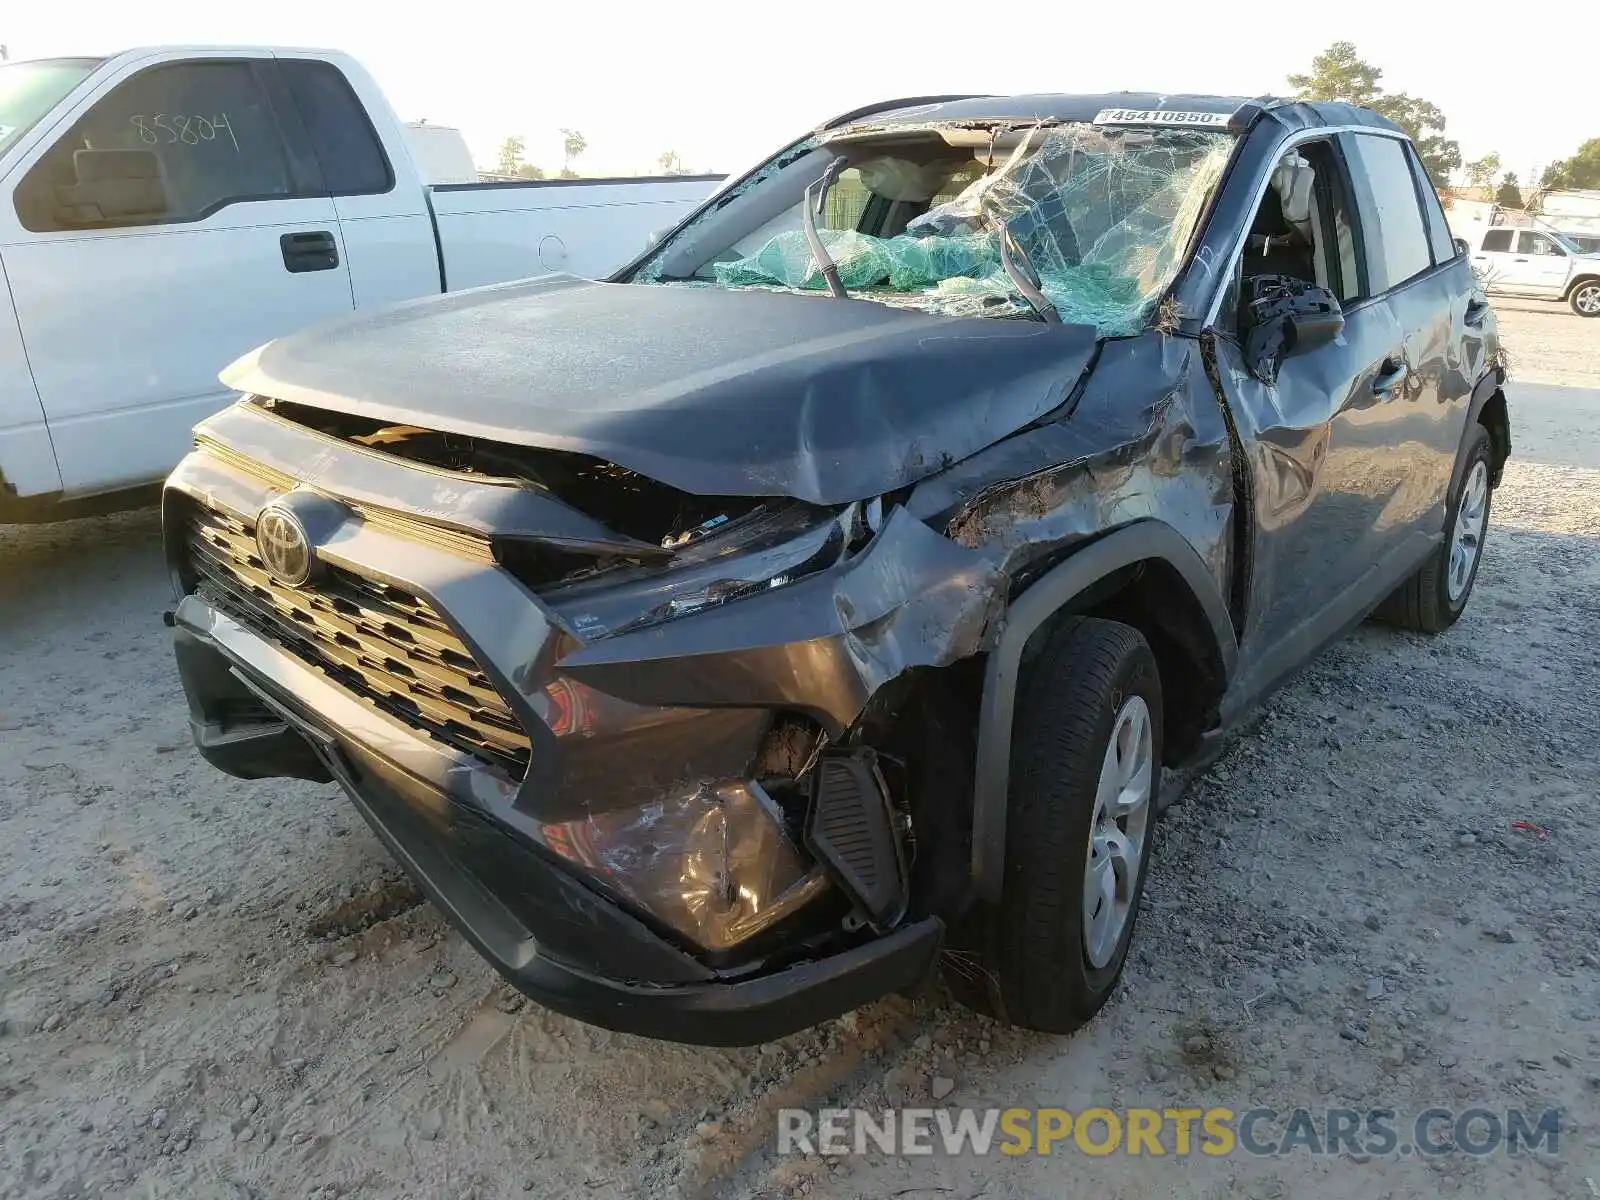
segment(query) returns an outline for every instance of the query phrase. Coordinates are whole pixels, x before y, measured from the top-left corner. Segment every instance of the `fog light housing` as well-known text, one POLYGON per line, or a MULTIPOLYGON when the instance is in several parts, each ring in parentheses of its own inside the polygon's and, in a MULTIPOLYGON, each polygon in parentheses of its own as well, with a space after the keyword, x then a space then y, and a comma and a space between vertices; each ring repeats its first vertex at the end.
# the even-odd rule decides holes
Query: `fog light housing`
POLYGON ((828 888, 826 877, 790 839, 777 806, 754 780, 708 782, 639 807, 592 814, 581 820, 543 826, 547 846, 583 867, 622 898, 705 951, 724 951, 775 925, 828 888))

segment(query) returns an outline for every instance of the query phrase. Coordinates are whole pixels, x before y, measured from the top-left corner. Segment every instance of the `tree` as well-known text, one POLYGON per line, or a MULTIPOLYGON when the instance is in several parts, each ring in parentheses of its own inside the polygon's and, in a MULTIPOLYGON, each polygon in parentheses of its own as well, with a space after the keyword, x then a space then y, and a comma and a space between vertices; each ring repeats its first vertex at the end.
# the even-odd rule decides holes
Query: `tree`
POLYGON ((495 173, 506 176, 518 175, 524 166, 525 139, 519 135, 513 135, 505 138, 500 145, 495 173))
POLYGON ((1311 101, 1339 101, 1373 109, 1405 130, 1411 138, 1428 173, 1436 185, 1443 186, 1461 162, 1459 144, 1444 137, 1445 118, 1435 104, 1401 93, 1385 93, 1379 83, 1383 72, 1360 58, 1352 42, 1338 41, 1312 60, 1310 73, 1289 75, 1288 81, 1299 99, 1311 101))
POLYGON ((1502 177, 1496 195, 1496 203, 1502 207, 1521 208, 1523 203, 1521 190, 1519 186, 1517 177, 1514 172, 1506 172, 1502 177))
POLYGON ((1542 190, 1565 190, 1600 189, 1600 138, 1591 138, 1584 142, 1571 157, 1551 164, 1544 172, 1539 182, 1542 190))
POLYGON ((572 163, 587 150, 587 141, 582 133, 574 129, 562 128, 564 160, 561 175, 567 178, 576 177, 576 171, 572 169, 572 163))
POLYGON ((1468 184, 1473 187, 1484 188, 1491 186, 1502 165, 1501 159, 1497 152, 1493 152, 1465 164, 1465 173, 1468 184))
POLYGON ((658 164, 663 174, 672 175, 684 175, 692 172, 685 166, 679 153, 674 150, 668 150, 661 153, 658 159, 658 164))
POLYGON ((534 164, 522 163, 516 169, 514 173, 518 178, 529 180, 541 180, 547 178, 546 172, 540 167, 534 164))

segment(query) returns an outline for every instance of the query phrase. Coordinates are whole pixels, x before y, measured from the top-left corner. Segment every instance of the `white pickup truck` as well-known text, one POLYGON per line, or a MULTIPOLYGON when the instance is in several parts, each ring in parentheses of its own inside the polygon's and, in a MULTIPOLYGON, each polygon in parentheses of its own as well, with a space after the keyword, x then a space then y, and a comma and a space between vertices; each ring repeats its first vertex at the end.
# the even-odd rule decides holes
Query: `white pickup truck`
POLYGON ((1583 317, 1600 317, 1600 254, 1586 253, 1560 233, 1549 229, 1475 224, 1465 231, 1464 241, 1470 254, 1472 267, 1488 293, 1567 301, 1574 312, 1583 317))
POLYGON ((352 58, 336 53, 268 48, 165 47, 96 58, 41 60, 0 65, 0 522, 46 520, 119 506, 165 475, 188 449, 191 425, 232 400, 216 373, 243 352, 306 325, 371 306, 557 271, 602 278, 644 250, 652 234, 674 225, 713 192, 714 176, 430 185, 420 175, 400 122, 369 75, 352 58))

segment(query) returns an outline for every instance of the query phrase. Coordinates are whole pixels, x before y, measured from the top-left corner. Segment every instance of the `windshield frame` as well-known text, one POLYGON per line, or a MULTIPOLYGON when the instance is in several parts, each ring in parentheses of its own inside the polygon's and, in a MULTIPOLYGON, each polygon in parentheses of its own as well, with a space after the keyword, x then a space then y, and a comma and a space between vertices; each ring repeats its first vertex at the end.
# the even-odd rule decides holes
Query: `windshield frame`
POLYGON ((1548 237, 1564 250, 1568 256, 1581 256, 1586 253, 1564 233, 1555 229, 1544 227, 1533 227, 1535 231, 1548 237))
POLYGON ((8 78, 14 80, 23 75, 37 72, 42 68, 47 78, 50 71, 61 71, 60 86, 55 88, 45 87, 34 99, 41 101, 22 111, 18 123, 10 126, 0 119, 0 155, 6 154, 102 66, 107 61, 104 57, 65 56, 0 63, 0 86, 8 78))
MULTIPOLYGON (((1125 127, 1088 118, 1073 119, 1051 116, 982 116, 908 121, 869 120, 846 126, 818 130, 813 136, 791 143, 749 172, 731 181, 633 261, 611 276, 614 282, 732 287, 753 286, 809 293, 814 287, 782 280, 753 280, 739 284, 715 283, 697 273, 693 278, 667 266, 676 251, 693 248, 723 210, 738 204, 807 155, 824 154, 879 141, 931 135, 942 136, 952 149, 973 148, 975 160, 990 159, 988 174, 993 180, 1010 174, 1016 161, 1011 148, 995 153, 995 135, 1023 135, 1014 148, 1023 165, 1042 160, 1044 144, 1023 155, 1036 133, 1052 139, 1100 134, 1120 141, 1124 136, 1185 135, 1203 131, 1157 124, 1125 127), (988 156, 981 152, 986 137, 988 156)), ((1241 130, 1206 127, 1222 155, 1203 193, 1195 191, 1198 207, 1184 215, 1182 233, 1165 242, 1150 242, 1148 250, 1164 252, 1168 260, 1159 282, 1146 275, 1143 298, 1123 316, 1135 324, 1116 328, 1093 321, 1105 336, 1125 336, 1155 320, 1161 302, 1184 272, 1243 139, 1241 130)), ((940 304, 929 290, 918 305, 907 291, 905 299, 892 298, 876 287, 857 294, 852 286, 850 298, 887 303, 944 316, 1043 316, 1012 288, 1013 313, 998 308, 958 310, 962 297, 940 304)), ((1009 229, 1012 219, 1032 208, 1019 206, 1012 212, 975 215, 999 233, 1009 229)), ((1085 259, 1085 267, 1100 266, 1085 259)), ((869 233, 867 240, 882 241, 869 233)))

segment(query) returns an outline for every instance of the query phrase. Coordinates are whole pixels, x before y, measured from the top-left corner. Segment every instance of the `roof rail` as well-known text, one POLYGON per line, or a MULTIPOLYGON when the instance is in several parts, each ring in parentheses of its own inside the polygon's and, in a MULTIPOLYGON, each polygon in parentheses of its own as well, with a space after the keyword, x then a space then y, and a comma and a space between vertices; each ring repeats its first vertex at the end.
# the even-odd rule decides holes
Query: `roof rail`
POLYGON ((855 109, 835 117, 819 126, 820 129, 831 129, 870 115, 899 108, 919 105, 941 103, 978 98, 993 94, 973 93, 964 94, 932 95, 909 97, 878 102, 855 109))

